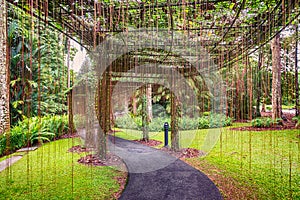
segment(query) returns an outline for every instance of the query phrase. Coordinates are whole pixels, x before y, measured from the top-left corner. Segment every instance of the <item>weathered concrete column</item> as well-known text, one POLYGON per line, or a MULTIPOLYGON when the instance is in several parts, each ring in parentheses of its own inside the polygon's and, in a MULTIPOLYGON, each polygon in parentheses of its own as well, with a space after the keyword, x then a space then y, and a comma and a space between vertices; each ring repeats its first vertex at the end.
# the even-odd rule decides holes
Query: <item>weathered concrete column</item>
POLYGON ((9 68, 8 64, 7 45, 7 14, 6 1, 4 0, 0 0, 0 134, 1 134, 6 130, 8 130, 10 126, 9 105, 9 68))

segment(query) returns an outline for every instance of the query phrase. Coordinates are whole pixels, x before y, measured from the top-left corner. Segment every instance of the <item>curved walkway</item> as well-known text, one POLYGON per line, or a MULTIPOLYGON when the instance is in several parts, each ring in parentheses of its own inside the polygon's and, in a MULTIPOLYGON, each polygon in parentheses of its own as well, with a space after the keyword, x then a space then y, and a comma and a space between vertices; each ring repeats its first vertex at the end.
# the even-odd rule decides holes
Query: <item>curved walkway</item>
POLYGON ((122 158, 127 165, 129 176, 127 185, 120 198, 122 200, 167 200, 182 200, 187 199, 194 200, 216 200, 223 199, 219 191, 212 181, 204 174, 182 161, 162 151, 137 143, 118 138, 110 137, 109 147, 110 151, 122 158))

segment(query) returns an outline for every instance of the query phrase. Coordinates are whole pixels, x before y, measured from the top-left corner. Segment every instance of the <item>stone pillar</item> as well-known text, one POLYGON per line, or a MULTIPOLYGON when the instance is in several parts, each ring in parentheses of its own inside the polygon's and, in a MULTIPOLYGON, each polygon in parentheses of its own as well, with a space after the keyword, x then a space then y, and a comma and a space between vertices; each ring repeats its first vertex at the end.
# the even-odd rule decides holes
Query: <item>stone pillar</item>
POLYGON ((7 44, 7 16, 6 0, 0 0, 0 133, 1 135, 4 131, 9 129, 10 125, 9 104, 9 67, 8 63, 7 44))

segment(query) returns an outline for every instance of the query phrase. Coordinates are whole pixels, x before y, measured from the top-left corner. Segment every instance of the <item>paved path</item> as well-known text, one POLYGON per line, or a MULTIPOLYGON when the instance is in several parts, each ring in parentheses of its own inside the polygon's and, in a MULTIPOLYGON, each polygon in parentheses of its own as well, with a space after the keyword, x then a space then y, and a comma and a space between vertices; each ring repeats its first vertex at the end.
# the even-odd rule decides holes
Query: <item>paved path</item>
POLYGON ((2 171, 16 162, 22 158, 22 156, 13 156, 9 158, 0 162, 0 172, 2 171))
POLYGON ((176 200, 183 200, 187 199, 192 200, 216 200, 223 199, 219 191, 212 181, 204 174, 182 161, 162 151, 129 141, 118 138, 112 138, 111 136, 109 147, 110 151, 121 157, 126 164, 128 169, 129 175, 128 183, 120 198, 120 200, 176 200))

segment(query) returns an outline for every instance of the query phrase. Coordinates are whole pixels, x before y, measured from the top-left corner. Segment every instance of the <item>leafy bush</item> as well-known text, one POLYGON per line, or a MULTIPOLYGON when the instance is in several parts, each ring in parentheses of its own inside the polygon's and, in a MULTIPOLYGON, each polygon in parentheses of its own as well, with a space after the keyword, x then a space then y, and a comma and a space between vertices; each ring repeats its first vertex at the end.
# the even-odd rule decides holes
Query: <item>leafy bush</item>
POLYGON ((300 125, 300 116, 296 116, 291 119, 296 122, 296 127, 299 127, 300 125))
POLYGON ((275 121, 276 124, 279 125, 283 125, 283 119, 281 118, 276 118, 275 121))
MULTIPOLYGON (((186 130, 205 129, 210 128, 223 127, 232 125, 232 120, 231 118, 221 114, 212 114, 214 115, 199 117, 201 118, 193 118, 187 117, 185 116, 180 119, 179 125, 179 129, 182 130, 186 130)), ((131 117, 128 115, 124 115, 126 116, 118 117, 115 121, 115 127, 127 129, 142 130, 142 121, 141 117, 131 117)), ((157 117, 152 119, 153 120, 149 123, 148 130, 151 132, 156 132, 163 131, 164 127, 163 126, 166 121, 170 124, 170 118, 164 117, 157 117)), ((171 127, 169 129, 171 132, 171 127)))
POLYGON ((179 125, 179 129, 182 130, 193 130, 198 129, 199 123, 199 122, 198 118, 194 118, 184 117, 181 120, 181 121, 179 125))
POLYGON ((206 129, 210 127, 210 125, 209 118, 207 117, 200 117, 199 119, 199 123, 198 128, 201 129, 206 129))
MULTIPOLYGON (((129 129, 133 129, 137 130, 138 128, 138 124, 136 123, 139 123, 137 118, 136 121, 134 118, 128 115, 124 115, 124 116, 117 117, 115 120, 115 127, 120 128, 129 129)), ((141 125, 141 122, 140 123, 141 125)))
POLYGON ((42 143, 46 141, 50 141, 57 137, 59 137, 64 134, 68 133, 68 117, 64 115, 65 116, 45 116, 41 118, 35 117, 31 118, 27 118, 22 121, 19 121, 16 126, 15 126, 9 131, 0 136, 0 155, 2 155, 7 151, 10 153, 15 151, 17 149, 28 146, 38 143, 42 143))
MULTIPOLYGON (((170 126, 170 118, 156 117, 158 118, 153 118, 150 124, 149 125, 149 131, 152 132, 156 132, 163 131, 164 129, 164 123, 167 122, 168 122, 170 126)), ((170 128, 169 129, 170 131, 170 128)))
POLYGON ((210 114, 212 115, 200 117, 199 120, 199 129, 213 128, 222 127, 231 126, 232 124, 232 119, 229 117, 224 116, 226 115, 220 114, 210 114))
POLYGON ((223 127, 232 125, 232 121, 230 117, 226 118, 226 116, 222 114, 211 114, 210 117, 210 128, 212 128, 223 127))
POLYGON ((209 116, 210 114, 210 112, 203 112, 203 116, 209 116))
POLYGON ((254 119, 251 121, 252 127, 262 128, 263 127, 268 128, 266 127, 271 127, 274 123, 274 122, 271 118, 267 117, 269 118, 258 118, 254 119))
POLYGON ((257 119, 253 119, 251 122, 253 128, 254 127, 261 128, 262 126, 262 119, 260 118, 255 118, 257 119))

